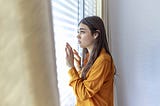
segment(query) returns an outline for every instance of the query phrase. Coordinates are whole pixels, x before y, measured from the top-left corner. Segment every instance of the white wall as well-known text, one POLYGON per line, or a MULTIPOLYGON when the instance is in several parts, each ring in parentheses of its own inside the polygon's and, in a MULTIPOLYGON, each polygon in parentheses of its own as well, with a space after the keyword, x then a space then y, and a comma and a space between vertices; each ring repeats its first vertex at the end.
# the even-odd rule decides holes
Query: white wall
POLYGON ((160 0, 109 0, 109 15, 111 32, 112 40, 112 50, 115 61, 118 69, 119 77, 117 81, 118 102, 118 106, 160 106, 160 77, 160 31, 160 0))

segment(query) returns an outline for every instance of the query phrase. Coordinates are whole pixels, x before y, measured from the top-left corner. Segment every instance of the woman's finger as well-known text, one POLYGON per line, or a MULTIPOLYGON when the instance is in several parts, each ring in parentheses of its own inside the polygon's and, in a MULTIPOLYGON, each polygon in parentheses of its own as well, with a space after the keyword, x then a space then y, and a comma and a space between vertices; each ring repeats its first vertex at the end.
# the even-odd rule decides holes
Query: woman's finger
POLYGON ((66 46, 65 49, 66 57, 68 57, 68 52, 66 46))
POLYGON ((70 50, 72 50, 72 47, 68 44, 70 43, 66 43, 66 47, 70 50))
POLYGON ((74 57, 75 62, 79 65, 81 64, 81 61, 80 61, 74 57))
POLYGON ((73 53, 78 54, 78 52, 74 49, 72 50, 75 52, 73 53))
POLYGON ((81 58, 76 50, 74 48, 73 52, 75 57, 79 60, 81 60, 81 58))
POLYGON ((70 45, 67 43, 66 44, 66 51, 68 55, 71 55, 72 54, 72 50, 70 49, 72 49, 70 45))
POLYGON ((74 55, 71 47, 67 42, 66 45, 65 50, 66 54, 66 58, 67 62, 66 60, 68 66, 71 67, 75 66, 74 65, 74 55))

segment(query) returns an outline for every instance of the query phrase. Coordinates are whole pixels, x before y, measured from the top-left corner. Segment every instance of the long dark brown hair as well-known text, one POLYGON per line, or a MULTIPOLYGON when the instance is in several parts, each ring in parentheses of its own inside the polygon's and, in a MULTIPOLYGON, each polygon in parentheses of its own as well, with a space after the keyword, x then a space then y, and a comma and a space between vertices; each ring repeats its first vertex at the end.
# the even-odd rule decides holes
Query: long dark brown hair
MULTIPOLYGON (((88 16, 90 17, 83 18, 79 23, 79 24, 81 23, 87 25, 91 31, 92 36, 94 33, 98 33, 99 35, 96 39, 96 41, 95 41, 93 49, 90 55, 90 59, 89 57, 87 64, 85 66, 82 62, 83 71, 82 72, 82 76, 81 76, 83 80, 86 78, 86 75, 90 68, 93 64, 99 55, 103 47, 107 53, 111 56, 111 55, 108 44, 106 33, 105 27, 103 21, 100 17, 96 16, 88 16)), ((83 56, 82 60, 84 60, 86 57, 86 55, 88 52, 86 48, 83 48, 83 56)))

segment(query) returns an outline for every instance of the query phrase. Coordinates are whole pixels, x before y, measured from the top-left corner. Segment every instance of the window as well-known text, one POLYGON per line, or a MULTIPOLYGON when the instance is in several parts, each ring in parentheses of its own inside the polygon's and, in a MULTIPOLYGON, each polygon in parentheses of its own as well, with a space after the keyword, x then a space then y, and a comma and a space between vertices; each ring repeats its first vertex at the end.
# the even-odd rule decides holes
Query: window
POLYGON ((84 13, 84 17, 92 15, 96 15, 96 0, 85 0, 84 3, 84 11, 85 9, 84 13))
POLYGON ((74 49, 77 49, 77 51, 80 51, 80 49, 78 45, 76 36, 77 34, 77 28, 78 23, 84 16, 95 15, 96 15, 96 0, 52 0, 52 5, 53 23, 54 33, 56 53, 56 59, 58 84, 59 92, 60 96, 60 100, 61 106, 74 106, 75 104, 75 97, 74 95, 71 87, 69 87, 68 82, 69 81, 68 70, 66 66, 65 57, 65 46, 66 42, 69 42, 74 49))

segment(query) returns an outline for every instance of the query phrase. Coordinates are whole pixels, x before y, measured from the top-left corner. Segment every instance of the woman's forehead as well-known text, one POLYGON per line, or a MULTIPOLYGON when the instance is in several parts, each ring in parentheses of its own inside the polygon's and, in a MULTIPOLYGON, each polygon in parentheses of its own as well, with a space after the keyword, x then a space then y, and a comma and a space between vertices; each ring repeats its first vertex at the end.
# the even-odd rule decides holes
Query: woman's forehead
POLYGON ((89 27, 86 25, 82 23, 80 23, 78 27, 78 30, 89 30, 89 27))

